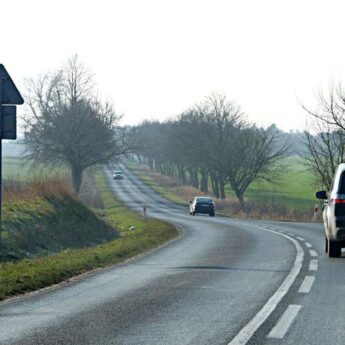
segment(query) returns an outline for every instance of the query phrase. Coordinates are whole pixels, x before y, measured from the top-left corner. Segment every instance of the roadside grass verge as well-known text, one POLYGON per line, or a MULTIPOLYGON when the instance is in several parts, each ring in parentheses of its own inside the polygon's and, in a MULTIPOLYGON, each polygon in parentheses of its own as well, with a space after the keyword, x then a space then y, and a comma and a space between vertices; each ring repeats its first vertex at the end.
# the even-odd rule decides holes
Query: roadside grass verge
POLYGON ((116 200, 109 189, 103 172, 99 169, 96 173, 96 182, 105 206, 104 209, 93 209, 96 214, 118 230, 120 237, 109 242, 95 246, 81 249, 69 249, 57 254, 12 262, 0 263, 0 300, 19 294, 43 288, 61 282, 70 278, 94 269, 115 264, 151 249, 177 236, 178 232, 176 228, 170 224, 149 218, 145 221, 143 217, 128 209, 116 200), (136 226, 136 231, 128 230, 130 226, 136 226))
MULTIPOLYGON (((309 172, 305 170, 300 159, 295 157, 288 158, 291 169, 282 176, 282 184, 254 183, 248 190, 246 197, 245 208, 241 207, 230 187, 226 185, 227 198, 224 200, 216 199, 216 204, 217 212, 225 216, 244 218, 265 219, 295 221, 312 221, 313 213, 313 207, 317 203, 314 197, 312 179, 309 172)), ((186 206, 195 196, 204 195, 201 191, 194 187, 183 185, 176 177, 164 175, 156 171, 152 171, 148 166, 127 160, 125 163, 128 168, 155 191, 170 201, 186 206)))

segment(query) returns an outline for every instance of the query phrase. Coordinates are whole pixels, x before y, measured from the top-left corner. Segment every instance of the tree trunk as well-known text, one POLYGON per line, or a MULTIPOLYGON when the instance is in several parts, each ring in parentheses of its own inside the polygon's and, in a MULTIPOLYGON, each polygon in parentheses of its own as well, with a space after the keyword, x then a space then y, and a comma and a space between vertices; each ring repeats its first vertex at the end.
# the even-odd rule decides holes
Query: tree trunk
POLYGON ((199 188, 199 181, 198 170, 197 168, 193 168, 193 177, 194 175, 193 180, 194 181, 193 185, 195 188, 199 188))
POLYGON ((71 166, 72 182, 73 186, 76 193, 78 196, 80 188, 82 180, 82 176, 83 170, 79 167, 73 165, 71 166))
POLYGON ((219 184, 218 176, 215 175, 217 174, 211 174, 211 180, 213 193, 216 198, 219 198, 220 197, 219 184))
POLYGON ((233 189, 238 200, 240 204, 242 209, 244 209, 245 205, 244 198, 244 192, 241 190, 240 190, 232 185, 232 189, 233 189))
POLYGON ((186 176, 183 164, 179 164, 178 169, 178 176, 179 180, 183 183, 181 184, 186 184, 186 176))
POLYGON ((220 183, 220 195, 221 199, 226 199, 225 189, 225 185, 222 181, 222 183, 220 183))
POLYGON ((203 170, 201 170, 201 175, 200 186, 200 190, 203 192, 208 193, 208 173, 203 170))
POLYGON ((154 170, 153 161, 153 159, 149 158, 148 160, 148 164, 151 170, 154 170))

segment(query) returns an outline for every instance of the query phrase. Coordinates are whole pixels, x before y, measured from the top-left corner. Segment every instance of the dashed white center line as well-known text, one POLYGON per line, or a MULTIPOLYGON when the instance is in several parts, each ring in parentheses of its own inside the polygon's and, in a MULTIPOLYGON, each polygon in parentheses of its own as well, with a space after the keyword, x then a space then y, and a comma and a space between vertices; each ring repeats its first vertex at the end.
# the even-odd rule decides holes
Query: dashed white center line
POLYGON ((309 250, 310 256, 313 257, 317 257, 318 255, 316 251, 314 250, 309 250))
MULTIPOLYGON (((297 253, 294 264, 289 273, 276 291, 269 299, 263 307, 257 313, 239 332, 227 345, 242 345, 246 344, 257 330, 265 321, 275 309, 279 303, 287 293, 292 285, 295 281, 301 269, 304 256, 304 252, 299 242, 292 238, 286 235, 270 230, 257 226, 257 227, 262 229, 266 231, 272 232, 284 237, 291 241, 294 245, 296 249, 297 253)), ((282 322, 286 325, 286 320, 282 322)), ((299 308, 302 306, 298 306, 299 308)), ((291 310, 289 313, 291 314, 291 310)))
POLYGON ((312 271, 317 271, 318 269, 318 260, 314 259, 315 260, 311 260, 309 266, 309 270, 312 271))
POLYGON ((285 312, 284 313, 278 321, 276 325, 272 328, 271 332, 266 336, 270 338, 282 339, 286 333, 299 311, 302 306, 300 305, 289 305, 285 312))
POLYGON ((309 248, 313 247, 312 246, 309 242, 305 242, 305 245, 309 248))
POLYGON ((315 278, 314 276, 306 276, 303 281, 298 291, 300 293, 309 293, 311 289, 314 282, 315 278))
POLYGON ((301 241, 305 241, 305 239, 301 237, 297 237, 297 239, 299 239, 301 241))

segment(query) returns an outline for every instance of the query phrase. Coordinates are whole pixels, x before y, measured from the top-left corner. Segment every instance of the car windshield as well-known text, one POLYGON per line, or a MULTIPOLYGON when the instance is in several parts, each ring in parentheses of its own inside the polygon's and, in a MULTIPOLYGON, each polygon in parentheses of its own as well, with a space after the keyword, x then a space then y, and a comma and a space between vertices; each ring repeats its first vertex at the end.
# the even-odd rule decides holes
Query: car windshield
POLYGON ((122 174, 122 172, 120 171, 115 171, 115 174, 122 174))

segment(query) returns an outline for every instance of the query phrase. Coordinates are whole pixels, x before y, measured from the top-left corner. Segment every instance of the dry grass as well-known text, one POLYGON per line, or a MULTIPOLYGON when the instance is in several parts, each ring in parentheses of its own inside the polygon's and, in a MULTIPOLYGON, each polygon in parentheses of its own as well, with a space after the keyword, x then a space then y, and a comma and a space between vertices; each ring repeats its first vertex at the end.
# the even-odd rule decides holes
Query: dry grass
POLYGON ((49 176, 45 175, 34 175, 30 177, 27 181, 23 182, 13 178, 6 179, 3 183, 3 198, 4 202, 7 202, 15 200, 34 200, 35 198, 44 196, 46 197, 53 196, 57 197, 70 196, 76 196, 70 182, 68 176, 61 174, 53 174, 49 176))

